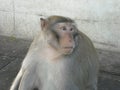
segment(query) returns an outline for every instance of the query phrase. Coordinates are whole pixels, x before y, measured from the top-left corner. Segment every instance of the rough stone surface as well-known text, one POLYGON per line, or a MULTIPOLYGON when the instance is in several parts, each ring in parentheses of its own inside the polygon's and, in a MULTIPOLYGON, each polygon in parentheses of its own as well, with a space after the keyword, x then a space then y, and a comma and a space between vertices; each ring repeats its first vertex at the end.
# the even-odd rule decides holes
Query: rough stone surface
POLYGON ((97 50, 99 55, 100 65, 100 67, 101 71, 102 71, 113 74, 118 75, 120 75, 120 52, 115 52, 111 51, 99 50, 101 49, 97 50))
MULTIPOLYGON (((28 49, 31 42, 31 41, 24 40, 18 39, 12 37, 8 37, 0 36, 0 90, 9 90, 9 88, 11 84, 17 73, 18 72, 21 65, 22 60, 23 60, 26 54, 28 49)), ((97 49, 98 54, 100 58, 100 71, 98 83, 98 90, 120 90, 120 70, 119 72, 120 66, 119 68, 120 62, 119 63, 120 58, 119 56, 120 54, 120 53, 116 52, 107 51, 103 50, 97 49)))

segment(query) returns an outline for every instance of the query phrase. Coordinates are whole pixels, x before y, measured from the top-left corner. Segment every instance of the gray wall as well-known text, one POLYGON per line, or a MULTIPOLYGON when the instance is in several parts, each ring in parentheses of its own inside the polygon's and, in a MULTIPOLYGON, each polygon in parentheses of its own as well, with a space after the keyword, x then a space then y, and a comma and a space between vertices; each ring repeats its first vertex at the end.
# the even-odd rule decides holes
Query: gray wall
POLYGON ((70 17, 74 19, 78 25, 78 26, 82 32, 86 33, 92 40, 97 48, 99 48, 111 50, 120 51, 120 0, 0 0, 0 35, 3 35, 15 37, 28 39, 32 39, 38 32, 40 29, 39 18, 42 17, 46 17, 52 15, 61 15, 70 17))

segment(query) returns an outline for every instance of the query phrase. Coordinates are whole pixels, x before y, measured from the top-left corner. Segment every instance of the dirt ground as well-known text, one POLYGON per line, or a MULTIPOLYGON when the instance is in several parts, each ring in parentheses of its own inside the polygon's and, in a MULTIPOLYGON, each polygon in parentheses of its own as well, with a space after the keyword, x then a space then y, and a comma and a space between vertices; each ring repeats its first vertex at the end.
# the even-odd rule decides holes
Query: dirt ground
MULTIPOLYGON (((8 37, 0 36, 0 90, 9 90, 9 88, 19 69, 22 61, 23 60, 25 55, 26 55, 28 49, 31 42, 31 41, 19 39, 17 39, 13 37, 8 37)), ((112 62, 113 60, 117 62, 119 62, 120 60, 120 53, 113 52, 97 49, 98 55, 99 53, 100 61, 105 61, 101 63, 101 67, 98 83, 98 90, 120 90, 120 64, 112 62)))

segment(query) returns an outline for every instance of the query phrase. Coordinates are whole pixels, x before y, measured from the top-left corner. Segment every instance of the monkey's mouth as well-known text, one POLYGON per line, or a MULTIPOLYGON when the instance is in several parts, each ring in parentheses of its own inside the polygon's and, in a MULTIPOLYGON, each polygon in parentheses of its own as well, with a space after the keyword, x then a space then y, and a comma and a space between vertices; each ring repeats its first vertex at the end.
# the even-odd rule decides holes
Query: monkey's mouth
POLYGON ((73 49, 73 47, 62 47, 65 49, 73 49))
POLYGON ((65 54, 69 54, 73 52, 74 47, 63 47, 63 49, 62 47, 63 51, 65 54))

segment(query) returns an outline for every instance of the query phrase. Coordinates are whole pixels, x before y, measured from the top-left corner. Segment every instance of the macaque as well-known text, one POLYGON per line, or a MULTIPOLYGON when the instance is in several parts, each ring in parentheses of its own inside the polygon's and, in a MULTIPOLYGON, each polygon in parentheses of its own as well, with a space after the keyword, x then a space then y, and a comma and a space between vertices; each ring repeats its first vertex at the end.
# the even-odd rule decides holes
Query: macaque
POLYGON ((97 90, 97 85, 98 65, 98 58, 94 47, 90 39, 78 29, 76 23, 71 19, 67 17, 59 16, 51 16, 47 18, 42 18, 40 19, 41 23, 41 30, 39 34, 33 41, 24 60, 23 61, 21 68, 10 89, 11 90, 97 90))

